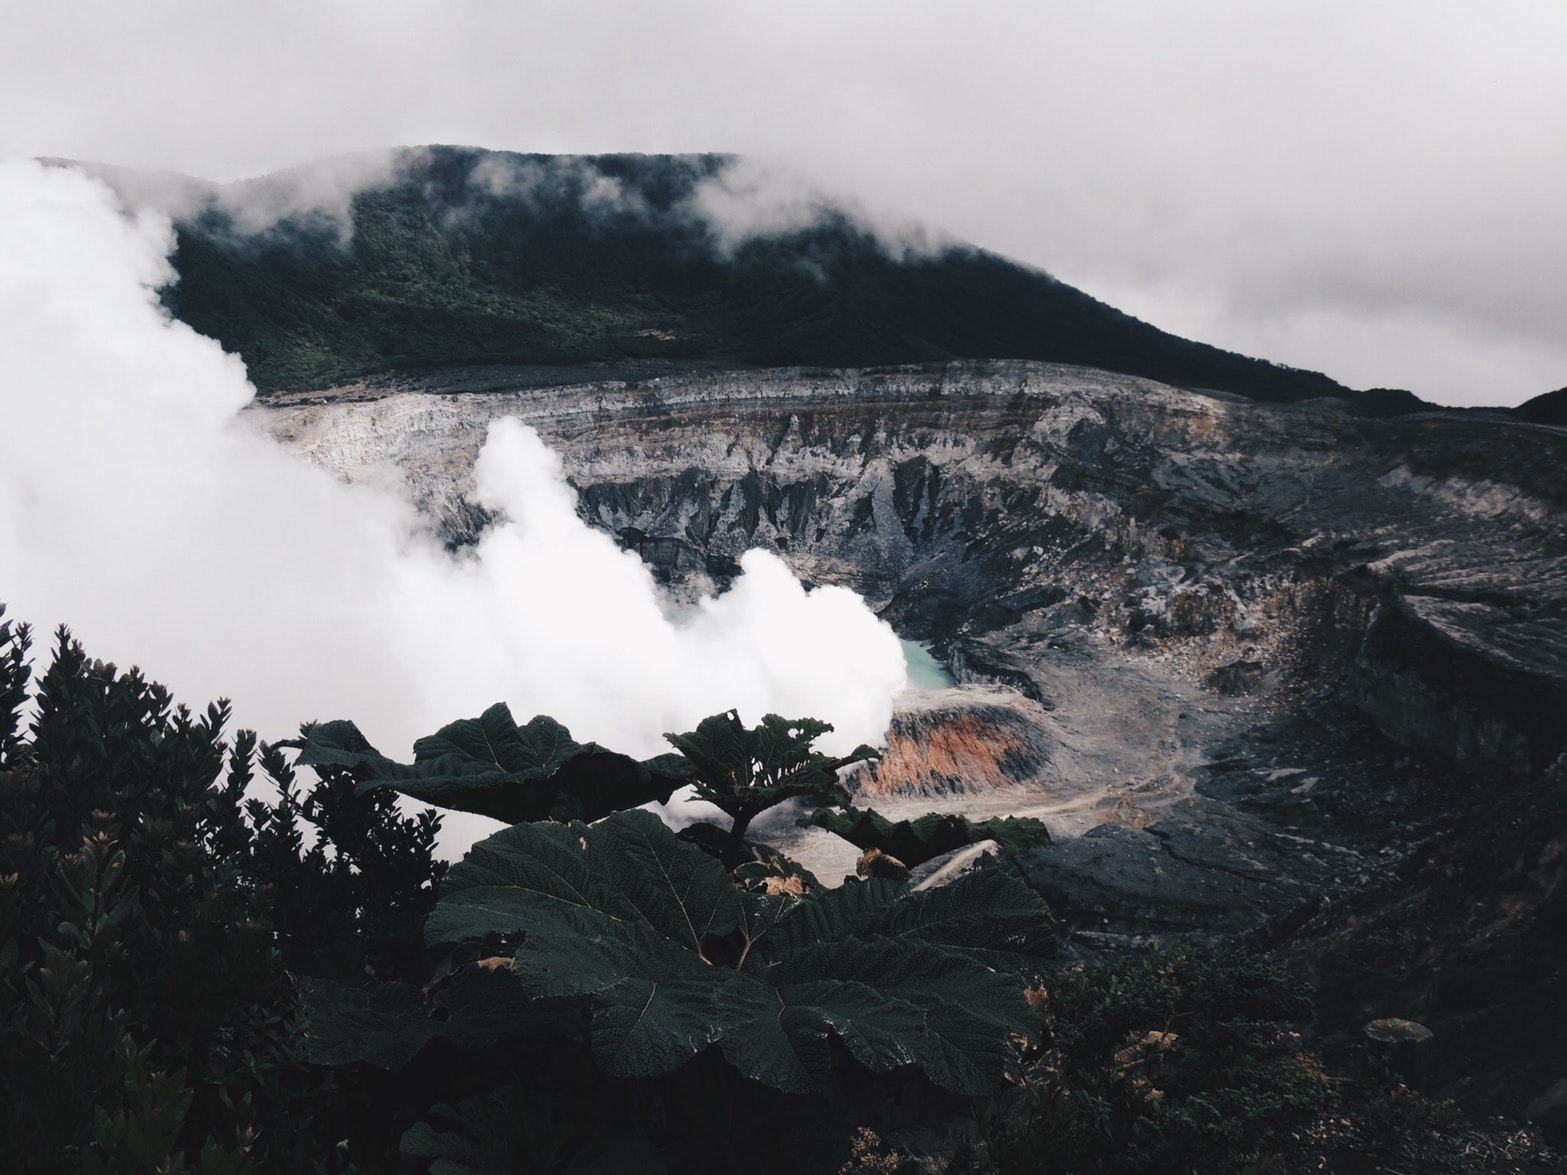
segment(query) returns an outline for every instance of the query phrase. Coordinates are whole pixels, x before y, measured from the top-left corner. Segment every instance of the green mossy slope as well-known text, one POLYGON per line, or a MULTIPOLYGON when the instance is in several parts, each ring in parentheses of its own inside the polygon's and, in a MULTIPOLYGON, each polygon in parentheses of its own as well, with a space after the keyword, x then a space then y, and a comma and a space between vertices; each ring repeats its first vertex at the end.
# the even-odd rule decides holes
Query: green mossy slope
POLYGON ((391 178, 351 199, 352 230, 322 215, 293 216, 259 233, 240 233, 220 202, 178 225, 177 281, 165 295, 175 315, 242 355, 261 391, 319 388, 382 370, 484 363, 567 365, 650 359, 704 364, 862 366, 969 358, 1020 358, 1079 364, 1275 401, 1345 393, 1328 377, 1233 354, 1166 334, 1044 274, 979 250, 955 245, 927 251, 888 250, 867 226, 847 212, 828 210, 807 227, 750 237, 727 248, 696 204, 697 187, 720 176, 733 160, 723 156, 523 156, 459 148, 425 148, 398 153, 391 178))

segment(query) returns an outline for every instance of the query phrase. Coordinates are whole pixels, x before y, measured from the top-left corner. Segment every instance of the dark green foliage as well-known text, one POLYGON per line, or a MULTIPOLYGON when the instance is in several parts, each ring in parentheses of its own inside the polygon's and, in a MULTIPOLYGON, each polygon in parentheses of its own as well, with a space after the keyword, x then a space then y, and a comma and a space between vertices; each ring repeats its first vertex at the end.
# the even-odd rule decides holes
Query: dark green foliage
MULTIPOLYGON (((596 824, 522 823, 486 842, 453 874, 435 913, 434 815, 402 816, 374 770, 387 766, 347 723, 308 729, 299 744, 319 778, 304 790, 279 750, 242 731, 224 746, 225 706, 196 720, 139 675, 90 662, 66 637, 32 697, 37 717, 23 734, 19 714, 28 700, 25 628, 0 628, 0 691, 12 701, 0 765, 0 1038, 0 1083, 9 1141, 35 1170, 308 1171, 356 1163, 369 1170, 709 1171, 834 1169, 848 1151, 843 1099, 913 1075, 964 1094, 992 1090, 1018 1065, 1018 1049, 1034 1022, 1021 987, 1050 940, 1041 902, 1012 875, 981 870, 955 890, 922 894, 879 883, 818 895, 815 879, 773 850, 755 846, 739 876, 644 812, 619 812, 596 824), (250 794, 259 766, 276 791, 270 802, 250 794), (430 961, 424 937, 452 943, 430 961), (833 1090, 834 1100, 779 1091, 833 1090)), ((547 718, 519 729, 502 707, 422 741, 415 786, 444 778, 471 807, 494 802, 494 777, 556 790, 547 813, 642 801, 655 768, 576 743, 547 718)), ((730 748, 742 762, 690 735, 711 776, 768 804, 791 794, 836 798, 836 761, 809 750, 823 724, 769 719, 730 748)), ((663 795, 692 768, 666 755, 656 789, 663 795)))
MULTIPOLYGON (((846 1152, 847 1124, 833 1107, 804 1093, 916 1076, 968 1094, 992 1090, 1017 1064, 1017 1050, 1035 1020, 1020 993, 1054 943, 1041 900, 1008 871, 980 870, 953 890, 919 893, 881 882, 822 893, 811 875, 769 847, 749 844, 729 855, 730 834, 704 825, 677 836, 650 814, 627 810, 595 823, 522 822, 480 843, 448 876, 425 933, 446 957, 427 993, 409 984, 364 989, 313 980, 305 990, 312 1060, 336 1064, 368 1064, 394 1072, 421 1123, 402 1134, 402 1152, 468 1171, 489 1163, 538 1164, 540 1139, 558 1141, 557 1170, 622 1152, 629 1136, 654 1141, 673 1169, 729 1171, 740 1156, 759 1170, 834 1170, 846 1152), (549 1077, 531 1071, 454 1099, 455 1089, 421 1081, 445 1048, 470 1052, 503 1041, 510 1055, 552 1057, 549 1077), (676 1131, 671 1098, 691 1083, 704 1104, 721 1088, 745 1101, 744 1117, 708 1112, 676 1131), (766 1137, 773 1123, 782 1134, 762 1157, 745 1140, 766 1137), (606 1080, 632 1084, 610 1108, 603 1101, 606 1080), (596 1092, 562 1090, 597 1073, 596 1092), (684 1134, 693 1129, 712 1142, 693 1152, 684 1134), (535 1106, 527 1120, 496 1109, 535 1106)), ((745 817, 794 795, 838 800, 837 768, 845 763, 809 749, 825 724, 771 717, 752 730, 723 714, 675 741, 697 757, 689 767, 746 802, 745 817)), ((366 774, 367 749, 340 723, 306 755, 324 766, 366 774)), ((468 722, 425 742, 430 759, 502 740, 507 730, 468 722)), ((566 743, 533 741, 531 759, 490 751, 488 759, 558 773, 566 743)))
MULTIPOLYGON (((1048 912, 1012 869, 989 858, 950 884, 924 890, 881 879, 827 889, 776 850, 742 841, 734 865, 719 829, 684 840, 647 812, 617 811, 596 822, 522 822, 484 841, 437 886, 434 815, 401 816, 390 787, 364 786, 375 755, 346 723, 315 739, 317 783, 303 790, 279 750, 242 731, 224 744, 225 704, 194 717, 141 675, 91 661, 62 631, 51 665, 30 689, 26 628, 0 620, 0 1152, 6 1171, 373 1172, 681 1172, 686 1175, 916 1169, 893 1143, 849 1149, 856 1126, 891 1131, 972 1114, 976 1144, 920 1160, 959 1172, 1214 1172, 1318 1168, 1339 1153, 1455 1172, 1488 1146, 1485 1170, 1509 1170, 1501 1142, 1398 1086, 1361 1081, 1337 1099, 1293 1029, 1312 1013, 1309 987, 1279 965, 1257 957, 1157 956, 1139 963, 1057 966, 1048 912), (257 765, 277 789, 271 803, 250 795, 257 765)), ((823 724, 771 718, 749 731, 731 713, 679 738, 704 786, 747 814, 782 797, 837 798, 837 761, 809 750, 823 724)), ((533 769, 544 782, 615 758, 539 718, 490 761, 508 779, 533 769)), ((477 759, 471 740, 505 711, 443 730, 424 761, 477 759)), ((572 797, 603 794, 584 780, 572 797)))
POLYGON ((948 885, 910 891, 904 883, 879 878, 822 892, 816 900, 801 904, 777 929, 769 948, 776 953, 802 949, 814 941, 841 942, 869 937, 922 942, 972 955, 996 970, 1030 983, 1037 980, 1056 945, 1054 930, 1042 899, 1009 867, 989 859, 948 885))
POLYGON ((1059 971, 1038 1001, 1049 1043, 1032 1065, 1024 1088, 1024 1109, 995 1122, 984 1161, 968 1168, 999 1173, 1102 1172, 1214 1173, 1250 1171, 1285 1151, 1332 1099, 1321 1065, 1306 1053, 1291 1026, 1311 1015, 1310 988, 1279 965, 1249 956, 1222 962, 1181 955, 1132 964, 1087 966, 1059 971))
POLYGON ((296 1032, 287 981, 263 920, 261 898, 224 851, 237 824, 241 770, 224 777, 223 706, 195 718, 142 676, 89 660, 62 630, 52 664, 39 682, 28 736, 18 736, 25 631, 0 632, 3 691, 12 703, 0 783, 0 1122, 5 1144, 37 1171, 120 1171, 187 1168, 208 1171, 249 1171, 265 1160, 311 1169, 313 1115, 305 1100, 313 1083, 296 1061, 296 1032))
POLYGON ((931 813, 913 820, 891 822, 875 811, 858 809, 851 806, 840 812, 823 809, 816 811, 807 822, 837 835, 862 849, 877 849, 897 859, 911 868, 958 848, 992 839, 1005 852, 1012 853, 1050 840, 1048 831, 1041 821, 1028 818, 1006 817, 974 822, 958 814, 931 813))
POLYGON ((692 764, 697 796, 717 806, 732 818, 728 851, 738 852, 751 821, 760 813, 790 799, 803 797, 818 805, 847 805, 849 794, 837 781, 837 772, 844 766, 879 756, 872 748, 862 745, 845 757, 830 757, 812 749, 813 741, 833 729, 831 725, 811 718, 790 720, 768 713, 754 729, 745 727, 735 710, 703 720, 693 732, 666 735, 667 740, 692 764))
POLYGON ((22 722, 22 710, 26 701, 30 670, 27 659, 31 644, 30 628, 5 619, 6 606, 0 602, 0 770, 7 769, 18 752, 22 722))
MULTIPOLYGON (((1344 1096, 1333 1117, 1319 1127, 1323 1148, 1373 1156, 1384 1169, 1421 1171, 1423 1175, 1478 1175, 1482 1172, 1516 1172, 1519 1168, 1514 1162, 1498 1161, 1513 1158, 1511 1146, 1497 1146, 1495 1138, 1476 1137, 1472 1123, 1450 1102, 1425 1097, 1408 1089, 1386 1072, 1373 1072, 1344 1096)), ((1556 1163, 1546 1163, 1549 1156, 1536 1153, 1537 1170, 1567 1170, 1567 1156, 1556 1155, 1556 1163)))
MULTIPOLYGON (((261 746, 261 762, 279 794, 273 805, 252 798, 245 805, 255 835, 243 846, 247 875, 265 894, 267 914, 287 967, 306 974, 414 980, 424 976, 425 962, 420 927, 435 899, 435 886, 446 867, 432 857, 440 820, 429 810, 406 818, 398 812, 395 795, 387 791, 360 792, 353 774, 342 767, 317 767, 318 781, 303 800, 299 795, 293 770, 276 746, 261 746), (314 832, 312 845, 305 849, 306 832, 314 832)), ((246 748, 246 731, 236 741, 237 750, 246 748)))
POLYGON ((987 965, 1011 951, 1024 960, 1048 945, 1044 903, 1020 881, 997 870, 982 871, 934 894, 912 893, 887 883, 858 884, 806 899, 742 892, 714 858, 678 838, 653 815, 633 810, 592 825, 518 825, 487 838, 451 871, 426 931, 432 943, 491 938, 516 942, 515 971, 526 990, 541 996, 588 996, 593 1003, 592 1048, 598 1063, 615 1076, 648 1077, 667 1073, 714 1045, 742 1075, 787 1092, 812 1092, 832 1079, 832 1041, 841 1040, 856 1061, 875 1073, 916 1065, 941 1087, 969 1094, 993 1092, 1016 1066, 1016 1044, 1033 1023, 1018 977, 987 965))
POLYGON ((415 762, 408 766, 391 761, 373 749, 351 721, 334 721, 306 728, 297 742, 300 763, 322 769, 353 770, 361 793, 387 786, 419 800, 490 817, 509 823, 542 820, 597 820, 611 812, 667 800, 675 789, 692 781, 690 767, 677 756, 667 755, 641 762, 593 744, 577 744, 563 725, 546 716, 537 716, 525 725, 516 724, 506 703, 496 703, 475 719, 459 720, 414 743, 415 762))
POLYGON ((138 673, 91 661, 62 630, 52 663, 32 692, 34 717, 24 733, 21 716, 29 696, 25 628, 0 625, 0 814, 0 1095, 6 1143, 34 1171, 238 1171, 331 1169, 343 1111, 360 1096, 351 1077, 308 1066, 303 1028, 287 966, 377 974, 424 974, 421 922, 434 896, 433 817, 401 818, 388 796, 356 797, 351 778, 328 775, 301 802, 288 767, 274 748, 259 747, 259 761, 280 789, 275 806, 244 797, 258 757, 257 739, 243 730, 225 747, 226 703, 195 717, 138 673), (304 830, 313 826, 317 843, 303 851, 304 830))
POLYGON ((421 1087, 443 1091, 404 1127, 396 1148, 407 1160, 420 1155, 432 1165, 404 1165, 402 1170, 525 1172, 592 1172, 613 1175, 663 1171, 685 1175, 730 1175, 742 1171, 766 1175, 819 1175, 836 1171, 848 1155, 848 1124, 843 1100, 786 1095, 739 1077, 716 1053, 703 1054, 673 1074, 654 1079, 622 1080, 607 1076, 586 1057, 508 1044, 504 1050, 469 1050, 447 1057, 421 1053, 417 1066, 421 1087))
POLYGON ((454 1104, 439 1104, 402 1136, 400 1150, 405 1157, 431 1159, 430 1175, 637 1175, 664 1175, 668 1168, 659 1154, 644 1137, 622 1129, 595 1127, 568 1113, 529 1084, 514 1083, 454 1104))
POLYGON ((868 230, 833 212, 809 226, 723 249, 690 201, 697 187, 731 162, 723 156, 529 156, 436 146, 402 155, 394 182, 356 195, 351 238, 320 218, 295 218, 250 237, 215 209, 180 224, 174 263, 180 279, 164 295, 177 316, 241 354, 262 390, 319 388, 376 370, 478 363, 587 364, 621 360, 772 365, 866 366, 970 358, 1021 358, 1080 364, 1281 401, 1345 393, 1328 377, 1246 358, 1170 336, 1042 273, 960 245, 894 257, 868 230), (487 182, 508 173, 523 181, 509 186, 487 182))
POLYGON ((428 1045, 437 1039, 466 1045, 489 1044, 502 1040, 520 1042, 548 1036, 575 1041, 585 1040, 586 1006, 581 1001, 538 999, 524 991, 512 973, 510 958, 481 958, 483 951, 466 952, 454 971, 426 989, 396 981, 352 985, 323 978, 300 978, 300 997, 308 1032, 303 1051, 311 1062, 323 1065, 347 1065, 361 1062, 391 1072, 402 1070, 428 1045))

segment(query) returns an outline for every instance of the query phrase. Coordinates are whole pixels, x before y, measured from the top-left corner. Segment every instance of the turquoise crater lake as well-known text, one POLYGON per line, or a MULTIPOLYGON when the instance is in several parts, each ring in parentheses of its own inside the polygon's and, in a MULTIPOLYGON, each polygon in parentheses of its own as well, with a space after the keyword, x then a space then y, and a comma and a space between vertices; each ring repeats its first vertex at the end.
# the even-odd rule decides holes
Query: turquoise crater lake
POLYGON ((910 685, 916 689, 935 690, 948 688, 956 684, 954 678, 933 656, 927 646, 919 642, 905 639, 901 641, 905 658, 910 685))

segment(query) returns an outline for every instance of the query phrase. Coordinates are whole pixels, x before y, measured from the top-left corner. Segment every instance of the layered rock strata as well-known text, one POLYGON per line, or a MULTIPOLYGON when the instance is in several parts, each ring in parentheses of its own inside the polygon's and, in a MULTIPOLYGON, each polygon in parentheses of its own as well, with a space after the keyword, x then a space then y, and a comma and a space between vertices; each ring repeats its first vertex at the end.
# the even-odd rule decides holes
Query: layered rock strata
MULTIPOLYGON (((860 780, 865 800, 896 819, 935 809, 1044 818, 1056 839, 1019 859, 1079 950, 1138 949, 1152 938, 1217 938, 1285 952, 1322 978, 1325 1022, 1353 1034, 1366 1019, 1399 1015, 1436 1027, 1434 1081, 1471 1090, 1478 1103, 1521 1113, 1567 1066, 1567 940, 1561 845, 1567 842, 1567 431, 1471 412, 1369 419, 1338 400, 1269 406, 1085 369, 1010 362, 857 371, 789 370, 618 379, 544 388, 500 370, 426 373, 276 400, 252 410, 256 426, 349 478, 395 485, 418 501, 450 544, 469 542, 490 520, 472 501, 472 463, 491 419, 517 415, 558 451, 586 519, 639 553, 676 594, 721 588, 747 547, 772 548, 806 581, 854 586, 904 635, 928 642, 962 685, 902 705, 884 764, 860 780)), ((853 866, 805 838, 798 847, 823 872, 853 866)), ((797 835, 785 812, 766 835, 797 835)))
POLYGON ((1337 400, 1266 406, 1084 369, 1017 362, 863 371, 777 370, 452 393, 484 384, 482 371, 418 376, 274 402, 254 414, 280 440, 354 479, 401 483, 456 543, 471 538, 487 518, 471 501, 473 461, 489 420, 514 415, 535 426, 560 454, 586 518, 640 553, 669 584, 692 591, 723 583, 745 548, 777 550, 805 580, 854 586, 904 634, 928 641, 962 680, 1006 683, 1047 706, 1060 703, 1059 652, 1076 650, 1140 665, 1154 660, 1225 695, 1259 695, 1339 681, 1385 734, 1419 751, 1494 764, 1511 772, 1541 770, 1567 743, 1567 517, 1567 432, 1495 418, 1451 413, 1369 420, 1337 400))
MULTIPOLYGON (((1154 816, 1204 797, 1242 813, 1276 788, 1240 786, 1233 763, 1214 752, 1248 726, 1325 691, 1345 703, 1334 724, 1365 722, 1397 746, 1516 778, 1538 772, 1563 749, 1567 670, 1567 434, 1548 428, 1455 414, 1369 420, 1336 400, 1272 407, 1101 372, 1028 363, 968 364, 874 371, 785 370, 602 381, 558 387, 487 387, 485 371, 434 373, 271 403, 255 416, 282 441, 352 478, 402 484, 456 544, 471 539, 487 518, 471 501, 473 462, 489 420, 514 415, 535 426, 560 454, 584 516, 639 552, 677 592, 720 587, 747 547, 773 548, 806 580, 852 585, 904 633, 930 642, 962 681, 1011 687, 1047 714, 1023 798, 1017 773, 954 751, 1013 738, 986 703, 960 699, 939 716, 903 714, 921 739, 897 741, 888 768, 978 815, 996 809, 1044 811, 1069 838, 1135 798, 1140 827, 1091 834, 1144 852, 1161 878, 1184 873, 1154 816)), ((1338 794, 1366 785, 1309 751, 1283 761, 1251 746, 1242 757, 1257 779, 1294 781, 1251 840, 1269 836, 1281 809, 1296 823, 1356 806, 1338 794)), ((1261 923, 1313 898, 1246 881, 1305 858, 1285 844, 1273 869, 1231 871, 1245 897, 1227 924, 1261 923)), ((1139 931, 1170 924, 1148 886, 1130 883, 1124 903, 1107 891, 1090 903, 1115 925, 1139 931)), ((1076 894, 1068 862, 1086 848, 1061 848, 1038 870, 1041 887, 1076 894)), ((1304 869, 1318 889, 1365 871, 1304 869)), ((1216 816, 1199 822, 1226 843, 1246 838, 1216 816)))

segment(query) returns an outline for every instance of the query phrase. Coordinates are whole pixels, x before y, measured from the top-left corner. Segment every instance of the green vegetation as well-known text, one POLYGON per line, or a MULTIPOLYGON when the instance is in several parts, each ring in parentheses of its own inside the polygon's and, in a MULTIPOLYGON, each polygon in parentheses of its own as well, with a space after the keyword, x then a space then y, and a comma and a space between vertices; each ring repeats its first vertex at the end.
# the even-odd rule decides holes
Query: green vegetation
POLYGON ((90 660, 62 630, 49 671, 29 690, 28 629, 0 621, 0 1014, 0 1106, 7 1169, 46 1172, 234 1172, 326 1169, 358 1094, 351 1081, 302 1061, 306 1031, 289 969, 415 971, 424 961, 410 953, 409 920, 423 921, 442 867, 433 862, 434 820, 400 818, 389 799, 360 800, 331 772, 302 804, 282 757, 267 747, 258 756, 282 788, 275 805, 243 799, 259 749, 246 732, 224 746, 225 706, 194 716, 139 674, 90 660), (303 851, 306 826, 321 839, 303 851))
POLYGON ((916 894, 890 882, 867 882, 827 891, 754 893, 737 886, 717 859, 673 834, 657 816, 635 810, 592 824, 517 825, 482 842, 452 872, 425 932, 432 944, 481 941, 492 935, 521 942, 509 963, 525 991, 545 997, 585 997, 591 1010, 588 1033, 595 1062, 612 1077, 656 1077, 669 1073, 711 1045, 745 1078, 788 1093, 820 1093, 833 1085, 835 1043, 872 1074, 915 1068, 944 1090, 973 1095, 994 1094, 1017 1068, 1017 1043, 1034 1028, 1021 979, 1051 944, 1043 903, 1020 879, 999 870, 980 871, 943 890, 916 894))
MULTIPOLYGON (((0 617, 0 1144, 7 1170, 58 1172, 838 1172, 1248 1171, 1344 1152, 1417 1156, 1427 1170, 1457 1169, 1462 1122, 1388 1081, 1337 1094, 1295 1031, 1311 1015, 1312 993, 1298 978, 1266 959, 1159 956, 1118 966, 1060 963, 1045 905, 1006 861, 990 858, 949 884, 924 889, 881 878, 829 888, 774 850, 714 827, 677 834, 637 806, 688 779, 743 819, 781 800, 838 805, 837 764, 810 746, 824 724, 769 716, 752 729, 727 713, 670 739, 682 754, 640 762, 582 743, 543 716, 520 726, 501 705, 419 742, 413 765, 381 757, 348 722, 308 726, 289 746, 317 778, 302 788, 282 751, 243 731, 225 740, 226 705, 195 717, 139 673, 92 661, 62 630, 49 669, 32 681, 28 631, 0 617), (399 789, 515 820, 449 869, 433 857, 438 817, 398 812, 399 789), (258 770, 272 798, 255 796, 258 770)), ((919 844, 940 825, 851 812, 833 818, 919 844)))
POLYGON ((679 756, 668 755, 642 762, 591 744, 577 744, 563 726, 546 716, 537 716, 524 726, 517 725, 505 703, 495 704, 477 719, 457 721, 414 743, 415 764, 395 764, 374 750, 351 722, 337 721, 308 727, 298 744, 300 765, 356 768, 359 793, 388 786, 415 799, 512 823, 548 819, 593 821, 620 810, 668 800, 674 790, 692 781, 691 766, 679 756))
POLYGON ((1250 359, 1163 333, 1041 273, 965 246, 893 256, 863 226, 833 211, 806 227, 750 238, 727 250, 693 206, 693 193, 731 162, 723 156, 527 156, 444 147, 404 153, 394 183, 360 192, 352 201, 352 235, 321 217, 298 216, 249 236, 215 208, 178 226, 177 282, 164 296, 174 314, 242 356, 261 391, 321 388, 365 374, 402 368, 491 363, 570 365, 644 359, 741 365, 867 366, 947 360, 1021 358, 1086 365, 1276 401, 1345 393, 1325 376, 1250 359))
POLYGON ((1178 954, 1137 965, 1097 965, 1062 970, 1039 1003, 1048 1041, 1030 1066, 1020 1090, 1021 1107, 1006 1119, 991 1122, 985 1160, 974 1168, 998 1173, 1106 1171, 1245 1172, 1286 1147, 1333 1101, 1324 1072, 1288 1025, 1310 1019, 1312 999, 1308 987, 1276 965, 1246 956, 1220 964, 1178 954))
POLYGON ((840 768, 878 756, 872 748, 861 745, 848 756, 833 759, 811 749, 814 740, 833 728, 815 719, 790 721, 768 714, 756 729, 746 729, 735 711, 705 719, 694 732, 666 736, 695 769, 696 796, 720 808, 732 820, 728 847, 732 852, 741 848, 745 831, 757 815, 787 800, 805 797, 817 805, 847 804, 849 796, 836 777, 840 768))
POLYGON ((986 841, 993 841, 1006 852, 1015 852, 1049 841, 1048 831, 1041 821, 1023 817, 993 818, 977 823, 955 814, 931 813, 917 819, 892 822, 871 810, 863 810, 848 806, 840 813, 823 808, 813 814, 810 823, 835 834, 866 850, 875 849, 896 859, 906 866, 915 867, 957 848, 986 841))

